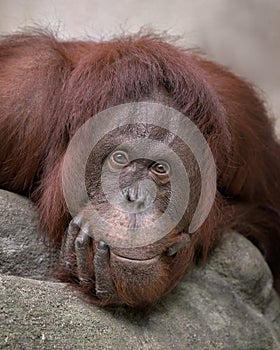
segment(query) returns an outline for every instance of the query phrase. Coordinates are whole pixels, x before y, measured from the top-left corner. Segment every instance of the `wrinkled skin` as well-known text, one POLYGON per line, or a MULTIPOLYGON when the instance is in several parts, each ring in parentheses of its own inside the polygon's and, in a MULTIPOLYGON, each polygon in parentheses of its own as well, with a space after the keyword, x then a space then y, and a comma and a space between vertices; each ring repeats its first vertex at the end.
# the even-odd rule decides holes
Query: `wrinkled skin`
POLYGON ((67 231, 65 242, 61 254, 61 258, 66 270, 69 269, 72 274, 74 267, 75 278, 79 283, 82 289, 86 290, 91 296, 95 295, 96 299, 95 302, 101 305, 112 304, 126 304, 134 306, 143 306, 156 302, 162 294, 166 293, 171 287, 172 278, 176 279, 176 268, 180 260, 180 254, 182 254, 184 249, 189 249, 190 242, 189 237, 186 233, 177 234, 173 239, 169 238, 170 243, 166 244, 164 241, 157 245, 129 251, 127 250, 110 248, 104 241, 94 242, 89 236, 86 225, 80 229, 78 225, 81 217, 77 217, 72 220, 67 231), (170 247, 165 249, 166 245, 170 247))
POLYGON ((181 279, 189 263, 187 258, 182 266, 181 255, 192 251, 190 235, 184 230, 191 218, 199 196, 199 173, 191 152, 187 153, 187 147, 175 136, 163 129, 144 125, 134 125, 134 127, 118 130, 101 141, 88 161, 87 174, 87 185, 89 196, 91 200, 70 223, 65 235, 61 256, 61 261, 66 271, 68 269, 79 283, 91 296, 95 294, 96 302, 102 305, 108 304, 127 304, 135 306, 147 305, 155 302, 181 279), (191 204, 178 226, 163 237, 150 244, 142 246, 121 247, 122 235, 111 243, 109 237, 105 234, 95 238, 95 226, 92 218, 95 210, 114 225, 121 225, 123 230, 137 228, 148 225, 159 218, 164 213, 169 202, 171 189, 169 173, 177 169, 170 169, 168 164, 163 158, 157 163, 149 159, 137 159, 129 162, 129 150, 114 150, 114 145, 124 144, 126 140, 136 139, 139 135, 155 139, 165 143, 179 154, 183 152, 186 166, 189 170, 190 178, 192 183, 191 204), (100 183, 101 169, 105 162, 108 166, 108 171, 113 173, 121 168, 119 179, 119 191, 121 198, 121 204, 130 211, 121 211, 111 205, 104 194, 100 183), (144 181, 148 179, 156 185, 155 199, 151 196, 150 189, 144 181))

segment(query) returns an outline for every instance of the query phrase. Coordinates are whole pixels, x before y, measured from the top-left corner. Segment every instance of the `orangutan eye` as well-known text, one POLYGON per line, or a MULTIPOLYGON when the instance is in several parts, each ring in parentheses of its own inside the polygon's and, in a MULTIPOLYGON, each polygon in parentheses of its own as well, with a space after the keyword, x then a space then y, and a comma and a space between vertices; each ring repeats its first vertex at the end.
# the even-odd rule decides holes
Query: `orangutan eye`
POLYGON ((128 157, 126 153, 122 151, 117 151, 112 154, 112 160, 116 163, 121 165, 125 165, 129 163, 128 157))
POLYGON ((170 171, 170 167, 168 163, 160 161, 161 162, 157 162, 152 165, 151 170, 154 174, 159 175, 168 175, 170 171))
POLYGON ((113 152, 110 157, 110 161, 109 159, 111 166, 123 167, 129 163, 129 159, 127 153, 123 151, 119 150, 113 152))

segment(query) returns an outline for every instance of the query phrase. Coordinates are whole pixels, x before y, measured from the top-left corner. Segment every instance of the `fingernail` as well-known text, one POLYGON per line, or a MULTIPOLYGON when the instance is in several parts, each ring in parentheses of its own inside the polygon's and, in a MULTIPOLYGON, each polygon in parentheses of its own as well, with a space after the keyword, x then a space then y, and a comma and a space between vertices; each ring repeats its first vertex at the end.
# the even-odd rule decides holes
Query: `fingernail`
POLYGON ((106 250, 108 247, 108 246, 104 241, 100 240, 98 243, 98 249, 106 250))

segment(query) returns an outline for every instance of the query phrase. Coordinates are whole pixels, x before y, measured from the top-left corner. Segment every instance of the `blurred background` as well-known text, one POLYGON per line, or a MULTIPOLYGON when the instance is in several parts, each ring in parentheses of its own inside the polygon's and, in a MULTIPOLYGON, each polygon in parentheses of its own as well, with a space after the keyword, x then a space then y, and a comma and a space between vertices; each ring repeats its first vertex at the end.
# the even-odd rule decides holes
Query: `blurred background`
POLYGON ((280 0, 129 0, 39 0, 0 0, 0 33, 5 34, 20 30, 27 26, 34 25, 53 29, 58 32, 61 38, 86 38, 91 37, 96 40, 104 39, 123 33, 134 33, 144 26, 158 32, 165 32, 181 36, 181 43, 188 47, 200 47, 211 58, 227 66, 236 73, 254 82, 263 92, 268 103, 268 108, 277 121, 277 129, 280 136, 280 0))

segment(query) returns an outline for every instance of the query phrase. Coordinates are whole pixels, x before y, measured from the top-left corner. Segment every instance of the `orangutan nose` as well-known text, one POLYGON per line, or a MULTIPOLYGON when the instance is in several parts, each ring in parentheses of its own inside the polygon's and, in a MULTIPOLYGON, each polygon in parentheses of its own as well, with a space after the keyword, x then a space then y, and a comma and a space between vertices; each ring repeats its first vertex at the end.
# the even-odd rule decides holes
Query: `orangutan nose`
POLYGON ((150 182, 151 181, 146 181, 144 180, 139 183, 128 187, 122 190, 123 202, 123 207, 129 211, 127 212, 132 212, 137 213, 142 212, 149 208, 152 204, 154 200, 155 196, 154 192, 151 187, 150 182))
POLYGON ((142 210, 148 207, 150 203, 148 196, 145 190, 139 186, 133 186, 127 189, 126 188, 125 198, 128 203, 131 203, 131 207, 132 206, 137 210, 142 210))
POLYGON ((144 191, 141 191, 138 187, 134 187, 134 186, 127 189, 125 196, 127 201, 133 203, 137 204, 140 206, 144 205, 145 203, 146 197, 144 191))

